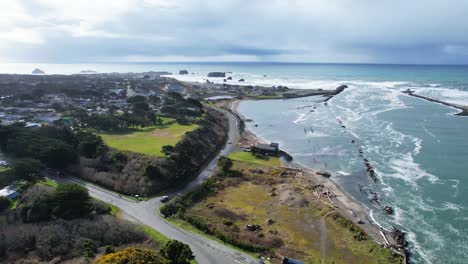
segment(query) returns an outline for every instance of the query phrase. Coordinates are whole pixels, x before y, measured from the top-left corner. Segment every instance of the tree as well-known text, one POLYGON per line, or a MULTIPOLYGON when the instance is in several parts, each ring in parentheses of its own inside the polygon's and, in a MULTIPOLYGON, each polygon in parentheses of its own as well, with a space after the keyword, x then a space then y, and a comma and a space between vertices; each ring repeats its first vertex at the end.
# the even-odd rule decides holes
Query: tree
POLYGON ((222 156, 223 157, 220 157, 218 164, 222 169, 225 172, 229 171, 232 168, 233 164, 232 160, 230 158, 222 156))
POLYGON ((82 217, 90 213, 91 209, 90 197, 88 191, 85 187, 75 184, 66 184, 58 186, 53 196, 53 204, 55 205, 53 210, 53 214, 57 217, 66 219, 70 219, 82 217))
POLYGON ((81 131, 77 132, 77 137, 79 142, 78 147, 79 153, 87 158, 94 158, 100 155, 104 152, 105 148, 103 141, 101 137, 89 132, 81 131))
POLYGON ((136 96, 131 97, 127 99, 127 102, 131 104, 133 104, 141 102, 146 102, 147 100, 147 98, 143 96, 140 95, 136 95, 136 96))
POLYGON ((133 108, 133 111, 136 113, 144 113, 148 111, 149 111, 149 106, 146 102, 142 101, 143 102, 136 102, 132 104, 133 108))
POLYGON ((40 179, 42 178, 41 173, 45 168, 44 164, 38 160, 34 159, 28 159, 23 159, 18 161, 14 163, 13 168, 12 167, 14 176, 18 179, 31 181, 35 181, 40 179))
POLYGON ((171 264, 189 264, 191 260, 195 259, 195 258, 189 246, 188 245, 176 240, 172 240, 168 242, 167 242, 161 250, 161 252, 162 256, 169 260, 171 264))
POLYGON ((2 196, 0 196, 0 212, 2 212, 11 206, 11 200, 9 198, 2 196))
POLYGON ((168 145, 166 145, 162 147, 162 152, 166 155, 168 156, 174 153, 175 149, 174 146, 168 145))

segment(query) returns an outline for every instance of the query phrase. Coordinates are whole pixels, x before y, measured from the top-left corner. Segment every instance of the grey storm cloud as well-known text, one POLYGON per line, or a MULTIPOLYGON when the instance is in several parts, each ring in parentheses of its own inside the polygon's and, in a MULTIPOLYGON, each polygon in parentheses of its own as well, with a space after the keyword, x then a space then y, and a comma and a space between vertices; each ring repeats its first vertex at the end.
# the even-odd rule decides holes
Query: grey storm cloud
POLYGON ((212 1, 190 0, 89 0, 74 1, 54 0, 4 0, 0 14, 0 59, 6 61, 43 62, 146 61, 171 60, 234 60, 324 62, 411 63, 468 63, 468 21, 465 17, 468 12, 468 1, 454 0, 373 1, 369 0, 234 0, 212 1))

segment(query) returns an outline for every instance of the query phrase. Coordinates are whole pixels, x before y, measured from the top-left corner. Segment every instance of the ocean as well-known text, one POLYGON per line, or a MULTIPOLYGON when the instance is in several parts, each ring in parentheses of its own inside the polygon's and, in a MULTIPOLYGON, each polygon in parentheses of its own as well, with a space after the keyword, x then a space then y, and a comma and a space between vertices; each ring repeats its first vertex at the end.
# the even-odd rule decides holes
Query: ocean
MULTIPOLYGON (((292 155, 295 161, 305 166, 330 171, 333 179, 347 192, 372 210, 370 218, 388 230, 394 226, 407 232, 413 263, 467 263, 468 249, 468 117, 455 116, 456 109, 409 96, 400 92, 409 88, 420 94, 455 103, 468 105, 468 66, 418 65, 332 64, 240 63, 114 63, 105 64, 0 64, 0 73, 29 73, 35 68, 39 68, 50 74, 62 73, 66 74, 77 73, 82 70, 94 70, 100 72, 122 72, 167 71, 175 73, 183 69, 190 71, 189 75, 172 75, 179 80, 205 82, 208 71, 229 71, 235 84, 273 86, 280 85, 296 88, 312 88, 333 89, 344 83, 350 87, 325 104, 319 102, 320 98, 312 97, 284 100, 243 101, 238 108, 245 117, 254 120, 246 125, 250 130, 266 140, 280 143, 280 147, 292 155), (363 161, 364 156, 375 170, 378 181, 370 180, 363 161), (395 209, 394 215, 386 215, 383 209, 387 204, 395 209), (378 194, 380 203, 370 202, 374 192, 378 194), (245 78, 243 84, 237 81, 245 78)), ((221 82, 224 80, 211 78, 210 81, 221 82)))

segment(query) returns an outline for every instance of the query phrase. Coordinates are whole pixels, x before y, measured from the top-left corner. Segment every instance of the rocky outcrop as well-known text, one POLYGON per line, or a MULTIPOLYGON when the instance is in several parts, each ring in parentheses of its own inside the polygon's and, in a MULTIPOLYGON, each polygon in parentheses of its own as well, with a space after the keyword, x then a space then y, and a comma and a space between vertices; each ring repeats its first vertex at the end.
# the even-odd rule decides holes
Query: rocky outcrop
POLYGON ((208 72, 208 77, 213 77, 224 78, 226 77, 226 73, 224 72, 210 72, 209 74, 208 72))
POLYGON ((179 75, 187 75, 188 73, 188 71, 186 70, 180 70, 179 73, 179 75))
POLYGON ((242 79, 239 79, 239 82, 244 82, 246 80, 242 79))
POLYGON ((45 72, 40 69, 37 68, 33 70, 32 73, 33 74, 45 74, 45 72))

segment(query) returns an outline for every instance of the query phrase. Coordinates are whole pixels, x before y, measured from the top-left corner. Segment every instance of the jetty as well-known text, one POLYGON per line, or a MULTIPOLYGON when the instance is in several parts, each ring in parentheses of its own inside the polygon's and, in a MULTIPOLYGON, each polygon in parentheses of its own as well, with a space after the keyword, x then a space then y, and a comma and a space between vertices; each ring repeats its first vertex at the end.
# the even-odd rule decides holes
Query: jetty
POLYGON ((407 88, 407 90, 403 91, 402 92, 411 96, 423 99, 428 101, 442 104, 447 106, 456 108, 460 110, 461 110, 461 112, 456 114, 456 115, 461 116, 468 116, 468 106, 465 106, 448 102, 440 100, 425 96, 413 93, 415 92, 407 88))

